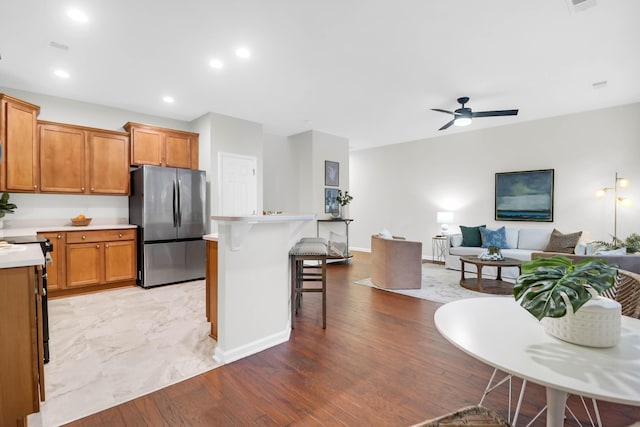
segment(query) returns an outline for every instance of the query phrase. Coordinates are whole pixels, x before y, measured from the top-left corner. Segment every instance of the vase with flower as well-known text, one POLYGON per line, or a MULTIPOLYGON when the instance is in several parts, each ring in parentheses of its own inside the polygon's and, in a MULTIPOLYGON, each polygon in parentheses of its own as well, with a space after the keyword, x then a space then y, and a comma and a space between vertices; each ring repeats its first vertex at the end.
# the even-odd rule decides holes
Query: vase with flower
POLYGON ((348 206, 353 199, 353 196, 350 195, 348 191, 342 192, 342 190, 339 190, 336 200, 339 206, 339 210, 337 216, 331 215, 335 218, 348 218, 348 206))

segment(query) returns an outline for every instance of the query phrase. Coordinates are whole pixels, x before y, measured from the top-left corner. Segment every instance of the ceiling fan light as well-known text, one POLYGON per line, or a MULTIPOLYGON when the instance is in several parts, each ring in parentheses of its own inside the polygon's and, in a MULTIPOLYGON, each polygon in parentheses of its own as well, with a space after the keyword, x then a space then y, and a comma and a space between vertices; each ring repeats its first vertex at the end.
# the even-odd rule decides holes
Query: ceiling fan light
POLYGON ((467 117, 456 117, 454 121, 454 125, 457 126, 466 126, 471 124, 472 120, 471 118, 467 117))

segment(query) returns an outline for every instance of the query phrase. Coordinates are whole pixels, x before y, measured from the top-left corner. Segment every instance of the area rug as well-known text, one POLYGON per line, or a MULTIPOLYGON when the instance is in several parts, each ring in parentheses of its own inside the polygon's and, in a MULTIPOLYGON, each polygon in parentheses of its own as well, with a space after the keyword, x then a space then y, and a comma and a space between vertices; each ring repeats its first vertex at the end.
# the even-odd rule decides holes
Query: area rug
MULTIPOLYGON (((369 278, 354 282, 359 285, 369 286, 374 288, 441 303, 445 303, 461 299, 480 297, 494 297, 498 295, 477 292, 466 289, 459 285, 461 272, 452 270, 445 269, 443 265, 427 263, 424 263, 422 267, 422 284, 420 289, 399 289, 393 290, 376 287, 369 278)), ((474 273, 465 273, 465 277, 470 278, 477 277, 474 273)))
POLYGON ((205 315, 205 284, 203 280, 149 289, 132 287, 79 296, 49 300, 50 343, 51 361, 45 365, 46 401, 41 404, 41 412, 29 417, 29 426, 58 426, 144 395, 220 366, 212 357, 216 343, 208 335, 210 328, 205 315))

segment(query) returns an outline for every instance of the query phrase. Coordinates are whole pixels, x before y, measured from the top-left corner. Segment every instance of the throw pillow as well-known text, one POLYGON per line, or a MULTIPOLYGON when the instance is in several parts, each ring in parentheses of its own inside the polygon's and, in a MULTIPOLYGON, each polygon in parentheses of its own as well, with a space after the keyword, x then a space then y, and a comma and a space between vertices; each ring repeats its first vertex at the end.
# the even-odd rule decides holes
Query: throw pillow
POLYGON ((544 252, 555 252, 562 253, 573 254, 576 246, 582 234, 582 231, 568 234, 564 234, 559 231, 555 229, 552 232, 548 245, 545 247, 544 252))
POLYGON ((480 226, 472 227, 460 226, 461 231, 462 235, 462 246, 467 247, 480 247, 482 243, 479 228, 487 225, 482 225, 480 226))
POLYGON ((328 244, 328 251, 330 256, 345 256, 348 254, 348 250, 346 242, 346 236, 341 235, 330 231, 330 238, 328 244))
POLYGON ((488 248, 491 246, 495 246, 504 249, 508 248, 506 237, 505 227, 503 226, 495 230, 491 230, 485 227, 480 227, 479 230, 481 235, 482 247, 484 248, 488 248))
POLYGON ((452 234, 454 235, 450 235, 450 243, 451 247, 457 247, 462 245, 463 241, 463 236, 460 234, 452 234))

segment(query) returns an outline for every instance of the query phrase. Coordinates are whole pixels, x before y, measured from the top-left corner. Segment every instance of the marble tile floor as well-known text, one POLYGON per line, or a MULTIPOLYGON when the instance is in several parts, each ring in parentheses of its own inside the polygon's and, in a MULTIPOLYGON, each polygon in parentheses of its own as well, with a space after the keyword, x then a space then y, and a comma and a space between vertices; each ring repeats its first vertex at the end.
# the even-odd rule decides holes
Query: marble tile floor
POLYGON ((41 404, 41 412, 30 416, 28 421, 30 426, 45 427, 58 426, 138 397, 220 366, 212 357, 216 343, 208 335, 210 327, 205 318, 205 281, 196 281, 148 289, 133 287, 77 296, 49 300, 50 342, 50 362, 45 365, 46 401, 41 404))

